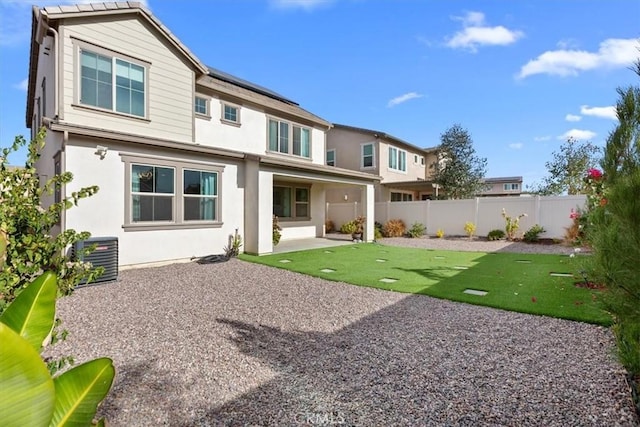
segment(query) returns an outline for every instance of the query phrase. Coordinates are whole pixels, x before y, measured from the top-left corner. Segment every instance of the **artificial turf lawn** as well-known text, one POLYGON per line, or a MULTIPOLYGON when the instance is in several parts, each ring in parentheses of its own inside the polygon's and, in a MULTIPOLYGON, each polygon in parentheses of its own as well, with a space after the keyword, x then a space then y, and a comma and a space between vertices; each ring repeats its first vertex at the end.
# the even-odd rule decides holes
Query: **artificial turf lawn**
POLYGON ((557 255, 444 251, 396 247, 370 243, 362 243, 335 247, 261 256, 241 255, 241 259, 301 273, 329 280, 407 293, 422 294, 440 298, 509 310, 605 325, 611 324, 611 316, 601 308, 600 291, 576 287, 579 265, 576 260, 565 255, 557 255), (466 288, 488 292, 484 297, 464 293, 466 288), (549 273, 575 273, 577 277, 555 277, 549 273), (393 283, 381 282, 383 278, 397 280, 393 283), (330 272, 320 271, 327 269, 334 270, 330 272))

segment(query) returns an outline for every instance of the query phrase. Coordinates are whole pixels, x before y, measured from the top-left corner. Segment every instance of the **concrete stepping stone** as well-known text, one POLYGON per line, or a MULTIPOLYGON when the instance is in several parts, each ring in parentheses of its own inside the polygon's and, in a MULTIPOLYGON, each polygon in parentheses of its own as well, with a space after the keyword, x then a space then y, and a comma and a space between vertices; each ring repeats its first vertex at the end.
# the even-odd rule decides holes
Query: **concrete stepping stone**
POLYGON ((443 256, 435 256, 432 258, 437 259, 441 260, 446 258, 443 256))
POLYGON ((520 263, 529 264, 533 262, 530 260, 516 260, 517 263, 520 263))
POLYGON ((389 283, 393 283, 397 281, 397 279, 389 278, 383 278, 379 280, 380 282, 389 283))
POLYGON ((287 259, 283 259, 278 261, 281 263, 289 263, 292 261, 287 259))
POLYGON ((333 251, 329 250, 325 250, 324 253, 329 254, 329 253, 333 253, 333 251))
POLYGON ((326 273, 331 273, 335 272, 335 270, 327 268, 323 268, 325 269, 321 269, 320 271, 326 273))
POLYGON ((473 289, 466 289, 462 292, 464 293, 479 296, 485 296, 489 293, 486 291, 479 290, 473 289))
POLYGON ((462 266, 454 266, 453 269, 460 270, 466 270, 470 267, 462 266))
POLYGON ((552 272, 551 271, 550 276, 559 277, 573 277, 575 276, 571 273, 564 273, 552 272))
POLYGON ((387 261, 386 259, 376 259, 376 263, 377 262, 383 263, 387 261))

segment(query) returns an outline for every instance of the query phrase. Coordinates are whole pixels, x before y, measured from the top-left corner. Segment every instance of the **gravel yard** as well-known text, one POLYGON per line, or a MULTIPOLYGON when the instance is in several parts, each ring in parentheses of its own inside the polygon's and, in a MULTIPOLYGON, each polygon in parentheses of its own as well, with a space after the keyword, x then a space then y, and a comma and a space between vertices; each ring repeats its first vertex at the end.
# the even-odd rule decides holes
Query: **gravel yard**
MULTIPOLYGON (((78 289, 73 296, 59 300, 59 314, 71 336, 53 349, 53 354, 73 354, 78 362, 101 356, 113 358, 117 372, 115 384, 100 410, 112 426, 307 425, 412 426, 422 425, 463 426, 489 425, 592 426, 637 425, 623 371, 612 355, 614 341, 609 329, 585 324, 331 282, 233 259, 220 265, 178 264, 120 272, 119 282, 78 289)), ((416 239, 424 245, 433 239, 416 239)), ((384 244, 398 243, 385 238, 384 244)))

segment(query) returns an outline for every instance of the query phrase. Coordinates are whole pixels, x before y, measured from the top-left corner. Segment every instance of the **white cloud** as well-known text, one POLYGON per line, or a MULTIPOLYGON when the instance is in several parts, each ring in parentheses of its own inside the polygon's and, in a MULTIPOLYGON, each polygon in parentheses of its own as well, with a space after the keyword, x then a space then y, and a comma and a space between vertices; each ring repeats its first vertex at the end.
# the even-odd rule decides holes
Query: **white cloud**
POLYGON ((28 88, 28 78, 26 78, 24 79, 18 83, 13 85, 14 88, 21 90, 26 92, 28 88))
POLYGON ((420 98, 424 96, 415 92, 410 92, 405 94, 404 94, 394 98, 389 101, 387 105, 390 108, 413 99, 420 98))
POLYGON ((523 143, 511 143, 510 145, 509 143, 509 148, 516 150, 523 148, 523 143))
MULTIPOLYGON (((0 21, 0 46, 14 46, 28 43, 31 32, 31 8, 34 3, 41 7, 56 5, 85 4, 95 2, 95 0, 46 0, 42 1, 26 0, 0 0, 0 15, 2 18, 0 21)), ((137 0, 142 4, 147 7, 149 6, 149 0, 137 0)))
POLYGON ((568 114, 565 116, 565 120, 571 122, 577 122, 581 120, 582 118, 581 116, 572 114, 568 114))
POLYGON ((534 141, 538 142, 547 141, 551 139, 551 136, 547 135, 545 136, 540 136, 534 137, 534 141))
POLYGON ((587 130, 576 129, 572 129, 557 137, 557 139, 564 140, 571 138, 578 140, 588 140, 593 138, 597 135, 595 132, 587 130))
POLYGON ((306 10, 310 10, 314 8, 319 6, 326 5, 333 2, 333 0, 271 0, 270 3, 275 7, 284 9, 301 8, 306 10))
POLYGON ((446 46, 452 48, 461 48, 476 52, 479 46, 502 45, 508 45, 514 43, 524 35, 523 31, 511 30, 503 26, 487 26, 485 23, 485 17, 483 13, 470 11, 461 17, 453 17, 452 19, 462 21, 463 29, 457 32, 447 40, 446 46))
POLYGON ((597 53, 583 50, 571 50, 563 49, 544 52, 535 59, 531 60, 521 68, 518 77, 523 78, 537 74, 545 74, 563 76, 575 76, 581 72, 599 68, 612 68, 629 66, 637 59, 638 51, 640 44, 637 39, 607 39, 600 43, 597 53))
POLYGON ((615 106, 600 107, 590 107, 587 105, 582 105, 580 110, 582 115, 593 116, 603 118, 611 119, 613 120, 617 120, 617 114, 615 106))

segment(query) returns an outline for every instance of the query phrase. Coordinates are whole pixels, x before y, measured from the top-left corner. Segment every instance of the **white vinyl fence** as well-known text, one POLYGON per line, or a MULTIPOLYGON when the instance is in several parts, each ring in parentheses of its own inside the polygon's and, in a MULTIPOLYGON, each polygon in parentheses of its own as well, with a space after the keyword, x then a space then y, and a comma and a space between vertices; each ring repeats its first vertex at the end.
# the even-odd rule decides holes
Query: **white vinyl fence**
MULTIPOLYGON (((429 235, 434 235, 437 229, 443 229, 446 235, 465 235, 464 226, 466 222, 473 222, 476 226, 476 235, 485 236, 493 229, 505 229, 505 221, 501 214, 504 208, 509 216, 515 217, 523 213, 528 215, 520 220, 520 233, 524 232, 534 225, 539 224, 547 231, 539 237, 548 238, 563 238, 566 228, 572 224, 570 217, 571 209, 584 208, 586 198, 583 194, 577 196, 488 197, 460 200, 447 200, 404 202, 384 202, 375 204, 375 221, 383 224, 391 219, 401 219, 408 228, 416 222, 424 224, 429 235)), ((357 203, 327 203, 327 219, 332 221, 338 229, 343 224, 362 214, 362 206, 357 203)))

